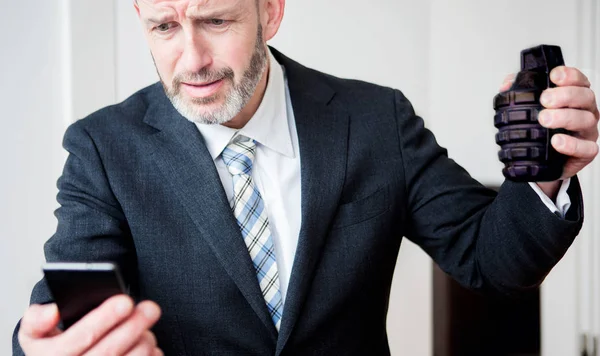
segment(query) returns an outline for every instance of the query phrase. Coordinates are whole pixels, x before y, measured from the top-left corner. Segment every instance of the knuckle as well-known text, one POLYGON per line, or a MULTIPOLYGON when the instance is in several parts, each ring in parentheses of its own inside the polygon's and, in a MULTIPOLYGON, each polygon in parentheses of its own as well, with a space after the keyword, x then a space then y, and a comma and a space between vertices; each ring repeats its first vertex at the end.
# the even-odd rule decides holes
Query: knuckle
POLYGON ((66 354, 71 355, 75 355, 79 353, 79 350, 84 350, 89 348, 93 346, 97 341, 99 337, 98 333, 95 329, 91 328, 83 332, 77 337, 76 342, 70 343, 67 345, 65 345, 66 354))
MULTIPOLYGON (((28 338, 24 335, 19 332, 17 336, 19 344, 23 351, 26 355, 33 354, 40 354, 39 352, 40 344, 34 340, 28 338)), ((56 354, 46 347, 43 354, 49 355, 56 354)))
POLYGON ((581 73, 580 72, 577 68, 565 66, 565 70, 566 78, 571 79, 578 79, 581 77, 581 73))
POLYGON ((567 139, 567 142, 570 143, 569 146, 569 152, 570 152, 575 155, 576 155, 579 150, 579 140, 574 138, 567 139))
POLYGON ((551 91, 550 92, 554 98, 554 104, 557 106, 563 106, 570 96, 571 96, 572 88, 568 87, 558 87, 551 89, 551 91))
POLYGON ((28 344, 28 341, 24 334, 22 327, 21 327, 17 335, 17 339, 20 345, 23 347, 27 344, 28 344))
POLYGON ((580 110, 570 110, 568 117, 568 126, 565 126, 565 128, 575 131, 583 131, 588 129, 592 125, 592 121, 590 121, 590 117, 587 113, 580 110))
POLYGON ((86 346, 87 347, 92 346, 98 338, 97 332, 93 329, 90 329, 82 335, 82 345, 86 346))
POLYGON ((28 307, 25 311, 22 318, 20 331, 25 330, 29 330, 29 329, 34 321, 35 321, 36 317, 39 312, 40 306, 35 304, 33 304, 28 307))
POLYGON ((570 89, 567 87, 556 87, 552 88, 549 88, 544 90, 544 93, 547 93, 552 95, 553 96, 557 97, 563 93, 564 91, 570 89))
POLYGON ((587 111, 585 113, 585 119, 584 119, 586 126, 587 127, 591 129, 596 129, 597 125, 597 120, 595 114, 591 112, 587 111))
POLYGON ((154 346, 149 344, 144 344, 141 349, 141 353, 138 355, 150 356, 148 355, 153 355, 154 350, 154 346))
POLYGON ((562 72, 564 74, 564 78, 562 78, 561 83, 568 83, 574 79, 578 77, 577 71, 572 68, 568 67, 564 66, 566 67, 559 67, 558 71, 562 72))
POLYGON ((576 80, 579 82, 583 83, 587 83, 588 82, 588 78, 587 77, 584 73, 579 70, 575 68, 573 68, 573 71, 575 75, 576 80))
POLYGON ((592 142, 591 149, 591 157, 594 158, 598 155, 599 149, 599 147, 597 143, 596 142, 592 142))
POLYGON ((33 345, 32 346, 32 341, 27 339, 19 332, 18 336, 17 334, 18 342, 23 351, 27 354, 31 353, 31 349, 33 345))
POLYGON ((576 140, 572 137, 565 135, 563 136, 564 142, 562 149, 563 153, 567 154, 568 155, 573 155, 577 152, 576 148, 577 144, 576 140))
POLYGON ((94 347, 93 351, 89 352, 84 355, 89 356, 96 356, 115 355, 119 355, 123 353, 120 349, 119 345, 118 345, 111 343, 110 344, 100 345, 94 347))
POLYGON ((60 354, 64 356, 75 356, 80 354, 80 348, 81 347, 76 344, 68 342, 65 341, 67 340, 61 339, 57 339, 52 342, 52 346, 51 349, 56 350, 60 350, 60 354))
POLYGON ((128 355, 133 356, 144 356, 153 355, 155 347, 152 345, 142 342, 137 345, 134 348, 128 355))
POLYGON ((100 355, 119 355, 120 353, 117 345, 116 345, 110 344, 112 345, 107 345, 107 346, 99 350, 97 354, 100 355))
POLYGON ((78 355, 77 349, 75 345, 63 345, 65 346, 61 347, 62 351, 62 354, 65 356, 74 356, 78 355))
POLYGON ((580 94, 579 92, 581 89, 582 88, 572 86, 565 89, 568 89, 566 90, 562 93, 562 98, 563 102, 572 101, 573 98, 577 98, 580 94))
POLYGON ((562 127, 567 128, 572 126, 575 120, 574 119, 575 112, 571 110, 566 110, 556 109, 553 113, 553 119, 554 127, 562 127))
POLYGON ((144 338, 147 342, 153 346, 155 346, 157 345, 157 341, 155 335, 150 331, 146 331, 144 334, 144 338))
POLYGON ((594 91, 590 88, 585 88, 586 98, 587 100, 595 103, 596 97, 594 91))

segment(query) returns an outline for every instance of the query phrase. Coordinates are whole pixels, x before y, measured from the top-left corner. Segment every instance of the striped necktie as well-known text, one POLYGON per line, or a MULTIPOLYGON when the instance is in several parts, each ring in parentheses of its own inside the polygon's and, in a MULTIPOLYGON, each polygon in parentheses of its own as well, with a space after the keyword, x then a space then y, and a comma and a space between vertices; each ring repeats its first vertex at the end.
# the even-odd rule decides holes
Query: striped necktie
POLYGON ((283 307, 283 302, 280 290, 279 279, 274 246, 267 215, 262 197, 252 181, 251 173, 256 147, 256 141, 247 138, 243 140, 232 142, 222 151, 222 158, 232 176, 234 191, 234 196, 232 207, 235 216, 256 271, 257 277, 264 299, 277 330, 279 331, 283 307))

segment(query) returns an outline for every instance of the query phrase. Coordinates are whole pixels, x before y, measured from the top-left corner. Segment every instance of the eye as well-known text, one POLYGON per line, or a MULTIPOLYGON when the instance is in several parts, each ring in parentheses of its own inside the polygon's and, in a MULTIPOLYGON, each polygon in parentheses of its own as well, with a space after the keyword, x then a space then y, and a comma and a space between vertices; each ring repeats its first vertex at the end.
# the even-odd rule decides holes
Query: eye
POLYGON ((175 24, 171 22, 172 23, 164 23, 157 26, 154 28, 159 32, 166 32, 170 30, 176 26, 175 24))
POLYGON ((211 25, 219 27, 219 26, 223 26, 226 22, 225 20, 219 19, 212 19, 209 21, 211 25))

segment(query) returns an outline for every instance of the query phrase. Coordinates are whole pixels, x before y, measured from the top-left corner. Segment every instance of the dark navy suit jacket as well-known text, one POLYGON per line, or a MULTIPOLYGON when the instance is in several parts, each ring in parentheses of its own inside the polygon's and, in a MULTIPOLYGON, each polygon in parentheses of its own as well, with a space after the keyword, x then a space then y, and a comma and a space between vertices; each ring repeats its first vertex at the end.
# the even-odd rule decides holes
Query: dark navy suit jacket
MULTIPOLYGON (((403 235, 420 245, 443 269, 463 285, 475 290, 512 294, 537 287, 569 247, 582 225, 583 209, 578 181, 574 177, 569 192, 573 203, 565 220, 551 213, 528 184, 505 182, 497 194, 476 182, 441 149, 400 91, 358 81, 344 80, 309 69, 272 50, 287 72, 300 147, 302 224, 280 332, 276 332, 259 289, 254 269, 211 157, 195 125, 179 115, 167 99, 160 83, 147 87, 120 104, 105 108, 74 124, 66 131, 64 146, 70 153, 58 185, 57 233, 44 245, 47 261, 118 261, 136 299, 154 299, 164 312, 154 330, 161 348, 169 355, 388 355, 386 320, 393 271, 403 235)), ((45 303, 53 300, 43 279, 34 287, 31 303, 45 303)), ((22 354, 15 337, 14 354, 22 354)))

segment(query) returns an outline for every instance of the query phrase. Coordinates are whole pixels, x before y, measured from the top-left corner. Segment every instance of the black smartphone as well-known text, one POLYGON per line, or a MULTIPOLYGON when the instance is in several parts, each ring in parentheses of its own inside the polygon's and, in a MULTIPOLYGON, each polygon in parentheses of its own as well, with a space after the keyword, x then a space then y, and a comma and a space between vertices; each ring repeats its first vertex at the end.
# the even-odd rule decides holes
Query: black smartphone
POLYGON ((128 294, 122 277, 117 266, 113 263, 61 263, 53 262, 42 265, 46 281, 59 311, 63 329, 67 329, 85 315, 97 307, 110 297, 119 294, 128 294))

